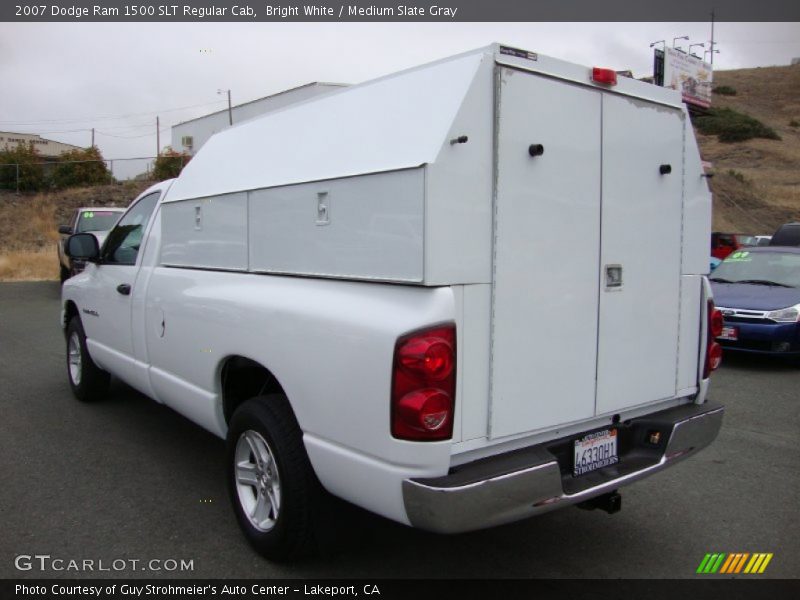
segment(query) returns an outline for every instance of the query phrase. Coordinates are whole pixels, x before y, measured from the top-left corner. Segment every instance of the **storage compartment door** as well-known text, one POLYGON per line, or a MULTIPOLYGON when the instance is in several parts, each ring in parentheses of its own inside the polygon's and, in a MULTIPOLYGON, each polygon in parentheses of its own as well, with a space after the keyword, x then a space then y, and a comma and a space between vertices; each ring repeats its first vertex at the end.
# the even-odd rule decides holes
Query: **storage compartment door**
POLYGON ((509 69, 499 68, 499 121, 497 135, 497 168, 493 297, 490 432, 492 438, 531 431, 590 417, 594 414, 597 336, 597 315, 600 215, 600 159, 601 105, 600 92, 509 69), (542 153, 532 157, 530 146, 541 144, 542 153))
POLYGON ((626 97, 603 94, 602 254, 598 368, 597 415, 609 413, 675 396, 676 387, 680 275, 683 151, 683 119, 681 111, 626 97), (619 281, 606 281, 619 275, 619 281))

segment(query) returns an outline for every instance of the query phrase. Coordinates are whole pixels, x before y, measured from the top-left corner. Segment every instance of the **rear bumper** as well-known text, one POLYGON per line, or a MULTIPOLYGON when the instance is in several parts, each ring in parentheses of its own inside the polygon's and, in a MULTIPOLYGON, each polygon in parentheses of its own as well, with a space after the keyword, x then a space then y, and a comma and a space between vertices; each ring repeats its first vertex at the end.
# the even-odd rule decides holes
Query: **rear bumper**
POLYGON ((793 355, 800 354, 800 326, 796 323, 749 323, 738 321, 731 321, 725 320, 725 325, 738 328, 738 339, 733 341, 718 339, 724 350, 764 354, 785 355, 793 355))
POLYGON ((403 481, 403 497, 408 518, 414 527, 441 533, 455 533, 485 528, 525 518, 596 497, 666 468, 676 462, 692 455, 712 442, 719 432, 724 412, 723 405, 707 403, 702 405, 690 404, 648 415, 619 425, 619 463, 576 478, 571 473, 571 450, 573 441, 583 434, 477 461, 453 469, 450 474, 438 478, 410 479, 403 481), (654 446, 646 441, 652 430, 661 432, 661 442, 654 446))

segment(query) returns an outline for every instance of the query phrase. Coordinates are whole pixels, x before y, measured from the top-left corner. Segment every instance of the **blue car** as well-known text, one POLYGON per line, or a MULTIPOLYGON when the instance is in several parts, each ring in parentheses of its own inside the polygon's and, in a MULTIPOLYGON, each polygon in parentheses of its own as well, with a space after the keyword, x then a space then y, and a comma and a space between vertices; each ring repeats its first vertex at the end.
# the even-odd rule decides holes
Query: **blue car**
POLYGON ((716 340, 727 350, 768 354, 800 356, 800 247, 780 247, 769 246, 743 248, 734 252, 718 266, 710 277, 716 306, 722 313, 724 321, 723 332, 716 340))

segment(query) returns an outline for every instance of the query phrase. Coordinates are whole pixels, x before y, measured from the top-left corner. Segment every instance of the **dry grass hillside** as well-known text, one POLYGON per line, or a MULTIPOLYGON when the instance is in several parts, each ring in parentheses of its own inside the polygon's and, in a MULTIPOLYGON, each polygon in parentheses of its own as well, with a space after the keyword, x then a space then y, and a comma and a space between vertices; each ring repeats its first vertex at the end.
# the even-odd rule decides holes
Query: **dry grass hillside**
POLYGON ((73 189, 50 193, 17 195, 9 192, 0 192, 0 281, 57 279, 59 275, 56 243, 59 239, 58 226, 67 222, 69 215, 75 208, 83 206, 126 206, 151 183, 144 182, 127 182, 122 184, 73 189))
POLYGON ((711 181, 714 197, 713 230, 759 234, 771 234, 779 225, 788 221, 800 221, 800 65, 793 65, 714 72, 714 87, 729 86, 737 92, 731 96, 713 94, 713 104, 717 107, 727 107, 755 118, 776 131, 782 140, 756 139, 731 143, 720 143, 715 136, 697 135, 703 159, 713 163, 715 175, 711 181))

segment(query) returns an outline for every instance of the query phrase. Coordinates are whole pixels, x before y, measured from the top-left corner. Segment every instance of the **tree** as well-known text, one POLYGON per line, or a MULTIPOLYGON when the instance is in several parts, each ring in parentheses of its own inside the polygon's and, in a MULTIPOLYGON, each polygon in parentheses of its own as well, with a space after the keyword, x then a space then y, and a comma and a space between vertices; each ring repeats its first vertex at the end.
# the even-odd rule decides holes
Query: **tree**
POLYGON ((45 176, 42 164, 42 158, 32 143, 18 143, 17 148, 0 151, 0 188, 24 191, 39 191, 45 187, 45 176), (19 174, 19 181, 16 180, 19 174))
POLYGON ((52 182, 54 186, 61 189, 71 187, 88 186, 109 183, 112 177, 99 150, 96 146, 81 150, 79 149, 69 151, 61 155, 52 175, 52 182))
POLYGON ((160 153, 155 162, 153 174, 156 181, 160 181, 176 177, 178 176, 191 159, 191 155, 183 152, 178 152, 167 146, 162 153, 160 153))

